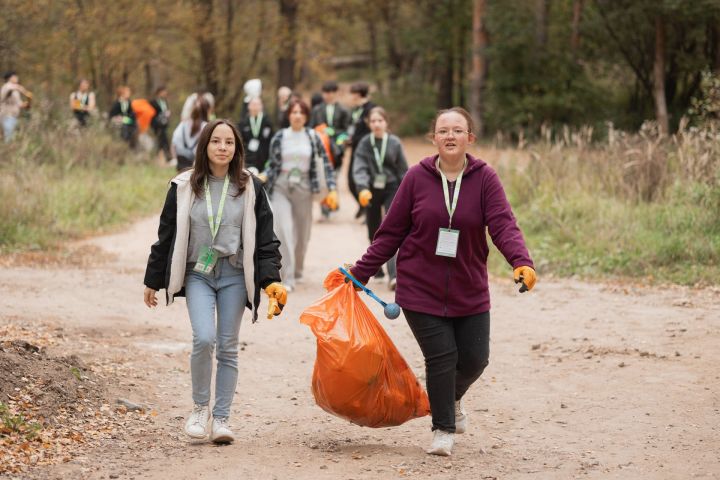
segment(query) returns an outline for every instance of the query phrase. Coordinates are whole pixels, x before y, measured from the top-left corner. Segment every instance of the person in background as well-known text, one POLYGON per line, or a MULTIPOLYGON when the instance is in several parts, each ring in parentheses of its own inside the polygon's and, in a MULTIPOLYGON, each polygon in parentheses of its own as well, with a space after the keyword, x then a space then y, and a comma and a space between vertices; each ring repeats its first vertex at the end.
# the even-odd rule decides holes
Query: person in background
POLYGON ((210 438, 213 443, 230 443, 236 438, 228 422, 238 378, 239 331, 244 309, 249 307, 253 324, 257 319, 262 289, 274 303, 270 303, 270 315, 279 315, 287 301, 287 293, 280 283, 280 263, 279 243, 273 231, 273 214, 259 180, 244 169, 242 144, 238 133, 228 120, 216 120, 203 129, 198 143, 196 164, 193 169, 179 174, 172 180, 161 215, 157 241, 151 248, 144 279, 144 303, 151 308, 157 306, 156 291, 165 288, 169 304, 177 296, 185 295, 193 335, 190 368, 194 407, 185 424, 185 434, 194 439, 210 438), (210 406, 213 363, 213 352, 216 348, 215 398, 210 422, 210 406))
POLYGON ((181 110, 180 121, 184 121, 190 119, 194 106, 198 99, 199 98, 203 98, 206 102, 208 106, 208 118, 214 118, 214 111, 215 99, 213 94, 204 87, 200 87, 197 91, 188 96, 185 101, 181 110))
POLYGON ((181 121, 174 130, 172 138, 171 151, 176 164, 177 171, 179 172, 192 167, 194 162, 196 149, 202 130, 209 120, 209 103, 201 96, 195 103, 190 119, 181 121))
POLYGON ((29 101, 32 97, 32 93, 26 89, 19 83, 19 79, 15 71, 10 71, 4 74, 5 83, 0 88, 0 121, 2 125, 4 141, 7 143, 12 139, 18 122, 18 118, 22 110, 29 107, 29 101), (24 96, 29 100, 23 100, 22 96, 24 96))
POLYGON ((515 282, 524 284, 519 291, 531 290, 536 282, 536 274, 521 231, 518 226, 498 175, 489 165, 467 153, 468 146, 475 141, 473 121, 469 113, 460 107, 437 112, 429 133, 438 152, 408 170, 387 214, 366 253, 349 271, 363 284, 397 252, 397 280, 396 301, 401 307, 425 359, 427 391, 431 405, 433 438, 428 454, 447 456, 451 454, 456 435, 468 430, 468 416, 463 404, 463 398, 469 388, 481 375, 488 364, 490 329, 490 300, 487 269, 488 246, 487 233, 512 268, 515 282))
POLYGON ((167 104, 168 91, 165 86, 161 86, 156 89, 154 99, 150 102, 156 113, 151 122, 151 126, 156 137, 157 143, 158 155, 163 154, 166 163, 170 163, 172 158, 170 143, 167 132, 170 120, 171 112, 167 104))
POLYGON ((128 86, 122 85, 117 90, 117 98, 110 110, 109 115, 111 122, 120 128, 120 136, 134 150, 137 145, 137 125, 136 116, 131 106, 131 90, 128 86))
POLYGON ((343 149, 344 142, 347 138, 347 129, 350 123, 350 114, 337 100, 338 84, 334 81, 326 81, 322 87, 322 102, 312 108, 310 124, 313 128, 323 124, 326 124, 325 133, 330 137, 333 150, 333 155, 335 159, 334 166, 336 171, 342 167, 343 149))
POLYGON ((250 101, 254 98, 262 98, 262 83, 260 79, 256 78, 247 80, 243 86, 243 90, 245 95, 241 109, 240 121, 244 120, 248 114, 248 105, 250 101))
MULTIPOLYGON (((350 162, 348 173, 348 183, 349 189, 356 201, 358 200, 358 191, 353 178, 353 166, 355 150, 361 139, 370 132, 367 121, 370 110, 376 105, 369 99, 369 85, 363 81, 352 84, 350 89, 352 109, 351 118, 351 123, 348 129, 349 142, 351 147, 350 162)), ((362 217, 365 213, 364 207, 360 206, 355 216, 357 218, 362 217)))
POLYGON ((313 194, 319 193, 321 188, 317 168, 323 168, 327 188, 329 192, 325 199, 330 206, 336 207, 338 202, 334 171, 328 160, 322 141, 314 131, 306 126, 309 119, 310 110, 307 104, 300 100, 294 100, 288 106, 289 127, 280 130, 273 136, 270 146, 270 155, 265 170, 260 176, 270 197, 275 220, 275 230, 281 243, 281 251, 283 262, 281 274, 283 285, 290 291, 294 290, 296 282, 303 278, 304 262, 312 227, 313 194))
POLYGON ((89 119, 96 109, 96 103, 95 94, 90 89, 90 83, 87 79, 83 79, 79 82, 77 91, 70 94, 69 101, 72 112, 77 122, 80 127, 86 127, 89 119))
POLYGON ((264 170, 265 164, 269 155, 270 143, 273 133, 273 128, 269 118, 265 115, 262 101, 258 96, 250 100, 247 106, 248 114, 240 122, 238 126, 246 151, 246 167, 255 175, 264 170))
MULTIPOLYGON (((385 215, 389 209, 402 180, 408 169, 408 166, 400 139, 395 135, 388 133, 388 121, 387 114, 382 107, 374 107, 369 114, 369 125, 372 132, 365 136, 358 144, 353 165, 353 177, 357 187, 359 204, 366 209, 366 221, 369 240, 372 241, 385 215)), ((396 254, 387 263, 389 282, 389 288, 394 291, 396 287, 396 254)), ((375 275, 375 278, 384 278, 382 266, 375 275)))
POLYGON ((276 123, 279 129, 282 128, 287 128, 289 125, 287 111, 289 104, 291 95, 293 94, 292 90, 286 86, 281 86, 278 90, 277 94, 276 113, 276 123))

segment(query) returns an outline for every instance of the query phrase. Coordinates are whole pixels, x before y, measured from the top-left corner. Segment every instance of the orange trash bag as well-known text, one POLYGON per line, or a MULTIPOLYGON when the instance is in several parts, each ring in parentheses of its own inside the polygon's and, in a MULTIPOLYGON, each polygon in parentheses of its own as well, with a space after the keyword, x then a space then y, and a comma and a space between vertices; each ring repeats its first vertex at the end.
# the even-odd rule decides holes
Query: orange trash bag
POLYGON ((411 419, 429 415, 430 409, 427 394, 374 315, 361 299, 351 283, 345 283, 343 274, 336 270, 328 275, 323 284, 328 293, 311 306, 305 309, 300 318, 300 322, 309 326, 317 339, 317 356, 313 372, 312 389, 317 404, 326 411, 361 426, 376 427, 398 426, 411 419))

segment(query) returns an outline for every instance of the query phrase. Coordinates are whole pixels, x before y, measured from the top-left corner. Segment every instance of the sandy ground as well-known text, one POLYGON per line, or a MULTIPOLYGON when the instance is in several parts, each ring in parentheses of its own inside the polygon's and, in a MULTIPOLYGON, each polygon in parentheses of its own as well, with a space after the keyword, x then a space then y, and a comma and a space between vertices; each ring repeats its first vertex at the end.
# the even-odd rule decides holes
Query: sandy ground
MULTIPOLYGON (((359 257, 367 246, 365 228, 353 219, 352 199, 344 194, 340 213, 329 223, 315 223, 307 261, 306 281, 292 294, 283 316, 252 325, 246 314, 241 331, 240 377, 230 419, 238 440, 228 447, 188 441, 181 432, 185 417, 191 408, 189 358, 191 333, 184 300, 149 311, 142 302, 142 279, 149 246, 154 241, 157 218, 145 219, 116 234, 87 240, 84 244, 99 249, 95 260, 83 266, 24 266, 0 270, 0 320, 63 328, 66 341, 58 354, 76 353, 88 362, 116 366, 110 394, 142 403, 159 412, 152 425, 128 442, 119 437, 99 449, 84 451, 71 462, 33 472, 34 478, 213 479, 238 478, 325 478, 329 479, 428 478, 518 479, 533 478, 720 478, 720 288, 697 291, 674 287, 650 289, 632 284, 592 284, 541 277, 535 291, 521 295, 508 278, 493 278, 491 364, 466 397, 470 426, 468 434, 459 435, 452 458, 433 457, 423 453, 431 438, 429 417, 417 419, 397 428, 365 429, 329 415, 314 404, 310 386, 316 344, 308 328, 298 322, 302 309, 322 295, 321 282, 328 270, 359 257)), ((417 375, 424 379, 422 355, 402 317, 394 321, 381 321, 417 375)), ((370 283, 380 297, 393 298, 384 283, 370 283)), ((428 146, 412 143, 407 150, 416 159, 428 146)), ((368 304, 381 319, 380 306, 368 304)))

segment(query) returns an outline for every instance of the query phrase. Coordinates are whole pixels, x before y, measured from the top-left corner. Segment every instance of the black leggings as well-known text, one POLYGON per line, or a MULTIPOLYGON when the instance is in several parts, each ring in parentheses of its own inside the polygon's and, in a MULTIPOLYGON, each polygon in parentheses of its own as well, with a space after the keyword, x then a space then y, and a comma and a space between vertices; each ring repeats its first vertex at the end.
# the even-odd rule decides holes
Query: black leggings
POLYGON ((455 432, 455 401, 459 400, 473 383, 480 377, 489 361, 489 346, 490 316, 488 312, 462 317, 442 317, 403 309, 407 321, 423 353, 426 367, 426 385, 432 413, 432 430, 440 429, 447 432, 455 432))

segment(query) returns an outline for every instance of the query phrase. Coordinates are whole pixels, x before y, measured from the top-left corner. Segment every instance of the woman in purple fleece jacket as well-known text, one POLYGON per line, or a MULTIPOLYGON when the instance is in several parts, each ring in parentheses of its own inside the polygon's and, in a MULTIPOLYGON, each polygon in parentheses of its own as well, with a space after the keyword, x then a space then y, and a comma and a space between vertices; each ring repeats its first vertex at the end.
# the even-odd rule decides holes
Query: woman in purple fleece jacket
POLYGON ((431 407, 434 436, 428 454, 451 455, 455 433, 464 433, 467 428, 467 418, 461 398, 487 367, 489 355, 489 315, 490 305, 487 268, 488 246, 486 232, 514 270, 514 281, 523 283, 522 291, 533 289, 536 279, 533 264, 497 174, 490 166, 466 153, 468 145, 475 141, 471 116, 462 108, 457 107, 438 112, 431 126, 430 134, 439 154, 424 159, 406 174, 386 216, 365 255, 351 269, 353 276, 366 283, 397 251, 397 280, 396 301, 401 307, 425 357, 427 386, 431 407))

